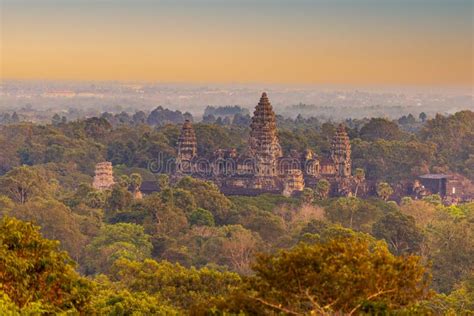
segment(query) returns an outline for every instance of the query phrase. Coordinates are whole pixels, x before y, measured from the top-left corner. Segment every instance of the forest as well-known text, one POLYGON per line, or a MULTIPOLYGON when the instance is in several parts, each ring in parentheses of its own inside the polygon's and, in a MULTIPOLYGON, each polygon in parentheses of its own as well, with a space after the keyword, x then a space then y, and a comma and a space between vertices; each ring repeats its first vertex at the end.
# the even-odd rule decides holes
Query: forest
MULTIPOLYGON (((384 185, 373 197, 330 197, 317 190, 306 189, 298 198, 264 194, 256 197, 224 196, 212 182, 186 177, 173 183, 167 174, 151 172, 150 164, 158 157, 173 158, 182 120, 190 115, 161 108, 146 115, 107 115, 70 121, 55 115, 49 125, 10 120, 0 127, 0 310, 15 315, 66 313, 84 315, 222 315, 226 314, 273 315, 334 315, 389 314, 468 315, 474 312, 474 201, 446 206, 437 194, 418 199, 403 195, 402 187, 424 173, 459 173, 474 182, 474 112, 466 111, 432 117, 407 115, 395 121, 384 118, 351 119, 344 122, 351 139, 353 170, 363 170, 367 179, 384 185), (91 185, 96 163, 107 160, 113 163, 116 183, 111 190, 97 191, 91 185), (156 181, 161 191, 135 199, 129 188, 138 187, 144 181, 156 181)), ((249 132, 247 115, 232 107, 221 111, 209 107, 207 120, 194 124, 200 156, 209 156, 218 148, 245 148, 249 132)), ((283 151, 311 149, 319 155, 327 155, 338 122, 299 117, 293 119, 278 117, 279 136, 283 151)))

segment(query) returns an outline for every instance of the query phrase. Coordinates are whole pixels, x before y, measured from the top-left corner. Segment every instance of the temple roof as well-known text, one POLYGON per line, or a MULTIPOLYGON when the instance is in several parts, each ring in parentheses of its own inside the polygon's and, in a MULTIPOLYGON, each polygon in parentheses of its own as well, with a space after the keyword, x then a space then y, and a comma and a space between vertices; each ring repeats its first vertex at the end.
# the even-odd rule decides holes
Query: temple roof
POLYGON ((258 104, 255 109, 254 114, 255 116, 264 114, 268 114, 274 117, 275 115, 271 104, 269 100, 266 92, 263 92, 260 99, 258 104))
POLYGON ((190 121, 191 120, 186 119, 184 123, 183 124, 182 129, 193 129, 192 124, 190 121))
POLYGON ((340 123, 337 128, 337 132, 341 133, 345 133, 346 132, 345 125, 342 123, 340 123))

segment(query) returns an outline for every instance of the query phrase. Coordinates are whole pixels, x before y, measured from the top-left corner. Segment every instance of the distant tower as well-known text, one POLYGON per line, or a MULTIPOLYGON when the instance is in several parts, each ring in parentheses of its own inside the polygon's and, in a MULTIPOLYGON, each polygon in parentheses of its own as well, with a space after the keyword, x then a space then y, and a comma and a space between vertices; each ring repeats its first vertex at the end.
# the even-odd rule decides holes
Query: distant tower
POLYGON ((336 170, 336 175, 342 177, 347 177, 351 176, 351 147, 349 138, 345 130, 344 125, 340 124, 337 129, 332 141, 331 153, 331 157, 335 164, 336 170))
POLYGON ((112 163, 110 162, 103 162, 96 164, 94 180, 93 181, 93 188, 100 190, 110 189, 115 183, 114 181, 113 174, 112 163))
POLYGON ((261 97, 259 102, 255 109, 253 118, 252 119, 250 136, 249 141, 249 153, 251 157, 255 159, 255 164, 256 168, 255 172, 257 176, 273 176, 277 175, 277 160, 282 156, 282 152, 277 135, 275 114, 270 103, 266 93, 264 92, 261 97))
POLYGON ((197 143, 195 133, 192 125, 190 121, 186 120, 182 127, 181 133, 178 139, 178 143, 177 164, 177 172, 191 172, 191 161, 196 157, 197 153, 197 143))

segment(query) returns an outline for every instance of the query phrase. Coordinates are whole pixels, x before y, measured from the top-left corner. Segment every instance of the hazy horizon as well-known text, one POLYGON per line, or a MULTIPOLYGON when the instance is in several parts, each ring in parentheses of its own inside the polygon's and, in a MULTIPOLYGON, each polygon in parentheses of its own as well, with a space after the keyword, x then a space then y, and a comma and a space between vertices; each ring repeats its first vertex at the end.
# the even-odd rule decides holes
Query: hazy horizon
POLYGON ((241 82, 237 81, 233 82, 214 82, 210 81, 206 82, 178 81, 140 80, 109 80, 65 79, 44 79, 0 78, 0 86, 11 83, 30 84, 74 85, 107 85, 111 84, 134 85, 141 85, 179 87, 195 87, 218 88, 246 88, 259 89, 263 92, 266 88, 277 89, 319 89, 368 92, 375 93, 422 93, 445 94, 457 93, 474 95, 474 86, 452 85, 406 84, 405 85, 385 84, 346 84, 342 83, 338 84, 324 83, 287 83, 257 82, 241 82))
POLYGON ((169 83, 126 81, 72 81, 4 80, 0 85, 0 111, 12 112, 19 109, 26 117, 39 118, 48 121, 53 112, 69 113, 75 117, 84 117, 97 116, 104 112, 118 113, 123 111, 133 113, 140 110, 148 112, 160 106, 168 109, 191 113, 198 118, 202 116, 207 106, 231 106, 238 105, 251 111, 257 103, 262 92, 266 91, 276 112, 286 117, 295 117, 300 114, 306 117, 318 117, 326 119, 360 118, 374 116, 397 118, 403 115, 425 112, 429 115, 440 113, 448 114, 463 110, 474 110, 474 95, 471 89, 428 87, 421 88, 413 86, 401 87, 388 86, 380 87, 337 85, 303 85, 243 83, 208 83, 204 84, 192 83, 169 83))

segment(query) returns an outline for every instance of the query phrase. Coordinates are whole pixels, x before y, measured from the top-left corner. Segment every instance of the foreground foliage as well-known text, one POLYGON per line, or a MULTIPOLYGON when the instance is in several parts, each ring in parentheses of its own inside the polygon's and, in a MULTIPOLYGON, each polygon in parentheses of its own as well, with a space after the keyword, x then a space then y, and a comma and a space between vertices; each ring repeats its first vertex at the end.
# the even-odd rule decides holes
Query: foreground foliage
POLYGON ((380 313, 405 308, 428 296, 428 277, 417 256, 397 257, 391 254, 384 243, 376 242, 360 236, 333 239, 327 242, 312 244, 301 244, 288 251, 281 251, 275 255, 260 255, 253 268, 256 274, 248 278, 245 286, 231 301, 229 309, 234 311, 243 310, 250 313, 263 314, 274 312, 282 312, 288 314, 328 314, 336 312, 353 314, 357 312, 380 313))
POLYGON ((5 216, 0 222, 0 290, 4 297, 4 302, 11 302, 19 309, 29 310, 34 308, 47 312, 55 312, 71 310, 84 311, 90 298, 90 283, 84 278, 78 275, 74 269, 75 265, 69 257, 66 252, 57 250, 60 243, 42 238, 37 227, 5 216))

